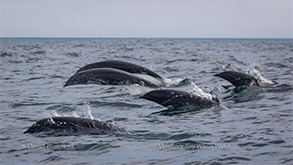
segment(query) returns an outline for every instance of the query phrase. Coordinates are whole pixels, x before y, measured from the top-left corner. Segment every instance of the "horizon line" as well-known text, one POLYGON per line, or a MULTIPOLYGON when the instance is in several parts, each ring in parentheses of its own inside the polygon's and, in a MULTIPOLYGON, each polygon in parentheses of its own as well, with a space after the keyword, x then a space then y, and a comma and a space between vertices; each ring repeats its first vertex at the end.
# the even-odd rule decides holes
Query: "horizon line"
POLYGON ((265 40, 265 39, 269 40, 273 39, 288 40, 293 40, 293 38, 274 38, 276 37, 269 38, 265 37, 267 38, 247 37, 229 37, 225 38, 221 37, 0 37, 0 39, 220 39, 218 40, 225 39, 232 39, 230 40, 237 39, 253 39, 258 40, 262 39, 265 40))

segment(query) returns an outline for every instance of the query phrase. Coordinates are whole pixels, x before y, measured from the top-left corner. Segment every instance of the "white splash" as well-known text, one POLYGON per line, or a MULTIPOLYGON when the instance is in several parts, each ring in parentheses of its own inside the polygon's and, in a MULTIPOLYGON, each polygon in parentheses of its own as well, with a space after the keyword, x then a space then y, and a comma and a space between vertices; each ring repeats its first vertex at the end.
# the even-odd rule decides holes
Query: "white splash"
POLYGON ((168 86, 166 87, 171 86, 178 85, 180 83, 184 80, 183 78, 173 79, 164 78, 161 80, 148 75, 138 74, 134 74, 137 76, 153 83, 154 84, 158 85, 159 86, 168 86))
POLYGON ((90 105, 89 107, 90 103, 88 102, 84 102, 84 103, 86 106, 87 110, 86 117, 90 119, 94 120, 94 118, 91 112, 90 105))
POLYGON ((73 117, 80 117, 76 112, 75 110, 72 114, 73 117))
POLYGON ((200 88, 193 82, 191 83, 192 89, 190 90, 190 94, 191 93, 199 97, 205 98, 209 100, 212 100, 213 96, 209 93, 204 92, 201 88, 200 88))
POLYGON ((256 68, 252 68, 254 69, 250 69, 248 72, 248 74, 249 74, 254 77, 262 83, 265 84, 274 84, 272 81, 265 78, 264 78, 256 68))
POLYGON ((183 78, 179 78, 172 80, 174 79, 170 79, 164 78, 163 81, 166 85, 167 87, 171 86, 175 86, 181 83, 184 79, 183 78))
POLYGON ((55 110, 53 111, 52 112, 52 116, 55 117, 60 117, 62 115, 59 115, 55 110))
POLYGON ((137 84, 135 84, 131 85, 123 86, 124 90, 130 94, 131 95, 141 95, 146 93, 152 90, 153 90, 153 88, 145 87, 146 86, 141 86, 137 84))
POLYGON ((45 112, 41 114, 41 117, 50 118, 54 117, 58 117, 62 116, 60 115, 54 110, 50 111, 52 112, 45 112))

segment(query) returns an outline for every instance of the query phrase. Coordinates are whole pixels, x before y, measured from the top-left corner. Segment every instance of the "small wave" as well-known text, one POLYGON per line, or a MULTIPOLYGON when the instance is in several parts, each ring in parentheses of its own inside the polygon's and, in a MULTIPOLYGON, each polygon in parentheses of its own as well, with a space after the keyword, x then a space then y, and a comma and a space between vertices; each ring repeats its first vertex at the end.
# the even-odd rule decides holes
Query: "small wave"
POLYGON ((23 63, 23 61, 17 60, 9 60, 8 63, 17 64, 23 63))
POLYGON ((34 77, 30 78, 23 81, 28 81, 26 82, 34 80, 44 79, 46 77, 34 77))
POLYGON ((46 51, 40 51, 42 50, 39 51, 31 52, 31 54, 36 55, 41 55, 46 53, 46 51))
POLYGON ((273 140, 268 142, 268 143, 273 144, 279 144, 286 143, 286 141, 279 139, 281 140, 273 140))
POLYGON ((167 108, 169 109, 165 109, 157 112, 153 112, 152 114, 156 114, 164 116, 173 116, 182 114, 187 113, 194 112, 194 110, 193 109, 183 108, 181 109, 179 108, 180 109, 176 108, 178 109, 171 107, 167 108))
POLYGON ((46 110, 55 110, 63 112, 71 112, 76 110, 76 108, 74 107, 72 107, 68 105, 60 104, 56 104, 58 105, 53 105, 46 108, 46 110))
POLYGON ((78 144, 74 145, 74 150, 77 151, 86 151, 95 150, 95 152, 97 151, 98 153, 94 153, 98 155, 99 155, 99 153, 99 151, 101 155, 102 154, 106 151, 104 150, 110 149, 112 149, 119 146, 114 146, 109 143, 101 144, 100 140, 98 143, 82 144, 78 144))
POLYGON ((228 157, 226 158, 222 158, 217 160, 222 162, 223 160, 226 164, 227 163, 230 161, 251 161, 251 159, 244 157, 228 157))
POLYGON ((80 55, 81 54, 76 52, 72 52, 70 53, 66 53, 66 56, 75 57, 79 57, 80 55))
POLYGON ((26 102, 18 102, 20 103, 15 103, 11 105, 12 108, 16 108, 24 106, 33 106, 44 105, 48 105, 51 103, 40 103, 26 102))
POLYGON ((12 53, 2 52, 0 53, 0 57, 12 57, 14 55, 12 53))
POLYGON ((136 108, 141 108, 142 106, 138 104, 134 104, 133 102, 125 102, 117 101, 113 102, 97 101, 91 101, 92 102, 90 103, 96 107, 103 106, 118 107, 136 108))
POLYGON ((171 140, 179 140, 188 139, 195 136, 207 136, 211 134, 200 132, 195 133, 187 132, 189 133, 184 133, 173 135, 168 139, 171 140))
POLYGON ((73 48, 79 48, 86 47, 86 45, 84 44, 76 44, 78 45, 74 45, 73 48))

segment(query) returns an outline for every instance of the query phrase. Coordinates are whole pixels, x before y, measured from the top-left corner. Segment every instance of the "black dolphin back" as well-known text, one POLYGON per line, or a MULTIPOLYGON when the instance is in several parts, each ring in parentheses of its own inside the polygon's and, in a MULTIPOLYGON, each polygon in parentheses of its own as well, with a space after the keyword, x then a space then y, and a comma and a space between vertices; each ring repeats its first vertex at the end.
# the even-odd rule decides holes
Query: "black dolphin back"
POLYGON ((120 128, 110 123, 105 122, 100 120, 84 118, 74 117, 51 117, 53 118, 48 118, 42 119, 33 124, 30 128, 24 132, 24 134, 29 133, 36 133, 50 131, 64 131, 72 133, 76 133, 99 134, 105 134, 109 132, 123 132, 126 130, 122 128, 120 128))
POLYGON ((161 76, 146 68, 132 63, 122 61, 110 60, 108 61, 103 61, 90 64, 87 65, 79 69, 76 73, 78 73, 82 71, 91 69, 96 68, 112 68, 122 70, 131 73, 143 74, 151 76, 158 79, 163 79, 161 76))
POLYGON ((218 104, 218 102, 201 97, 193 95, 187 92, 183 91, 168 89, 157 89, 159 90, 155 90, 151 91, 140 97, 141 98, 155 102, 163 106, 167 107, 171 106, 174 108, 184 108, 197 109, 211 107, 218 104))
POLYGON ((232 84, 237 87, 245 85, 248 86, 254 85, 259 86, 257 79, 247 74, 234 71, 227 71, 220 73, 215 75, 215 76, 220 77, 228 81, 232 84))

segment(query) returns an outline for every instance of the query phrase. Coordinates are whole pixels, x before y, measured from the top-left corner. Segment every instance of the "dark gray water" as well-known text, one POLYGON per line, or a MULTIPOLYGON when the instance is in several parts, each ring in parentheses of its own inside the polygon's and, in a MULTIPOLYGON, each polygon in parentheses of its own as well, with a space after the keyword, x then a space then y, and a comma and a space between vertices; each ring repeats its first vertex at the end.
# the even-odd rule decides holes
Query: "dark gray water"
POLYGON ((1 75, 1 95, 0 158, 1 164, 25 163, 30 164, 56 163, 115 164, 131 163, 152 164, 216 163, 223 164, 231 163, 248 164, 293 164, 293 150, 292 91, 278 92, 270 92, 255 90, 244 91, 235 94, 233 90, 226 90, 220 86, 230 83, 212 75, 227 70, 236 70, 249 73, 265 81, 273 81, 292 85, 293 53, 293 45, 292 40, 206 40, 184 39, 1 39, 1 75), (154 71, 169 80, 169 88, 198 92, 198 87, 207 92, 214 92, 222 103, 218 106, 199 110, 169 110, 155 103, 138 98, 152 89, 144 87, 134 86, 81 85, 63 88, 65 81, 81 67, 87 64, 100 61, 113 59, 130 62, 144 66, 154 71), (22 134, 25 130, 38 120, 48 117, 57 115, 87 117, 91 115, 102 120, 116 123, 117 126, 127 129, 128 133, 122 133, 103 135, 69 135, 51 136, 39 134, 22 134))

